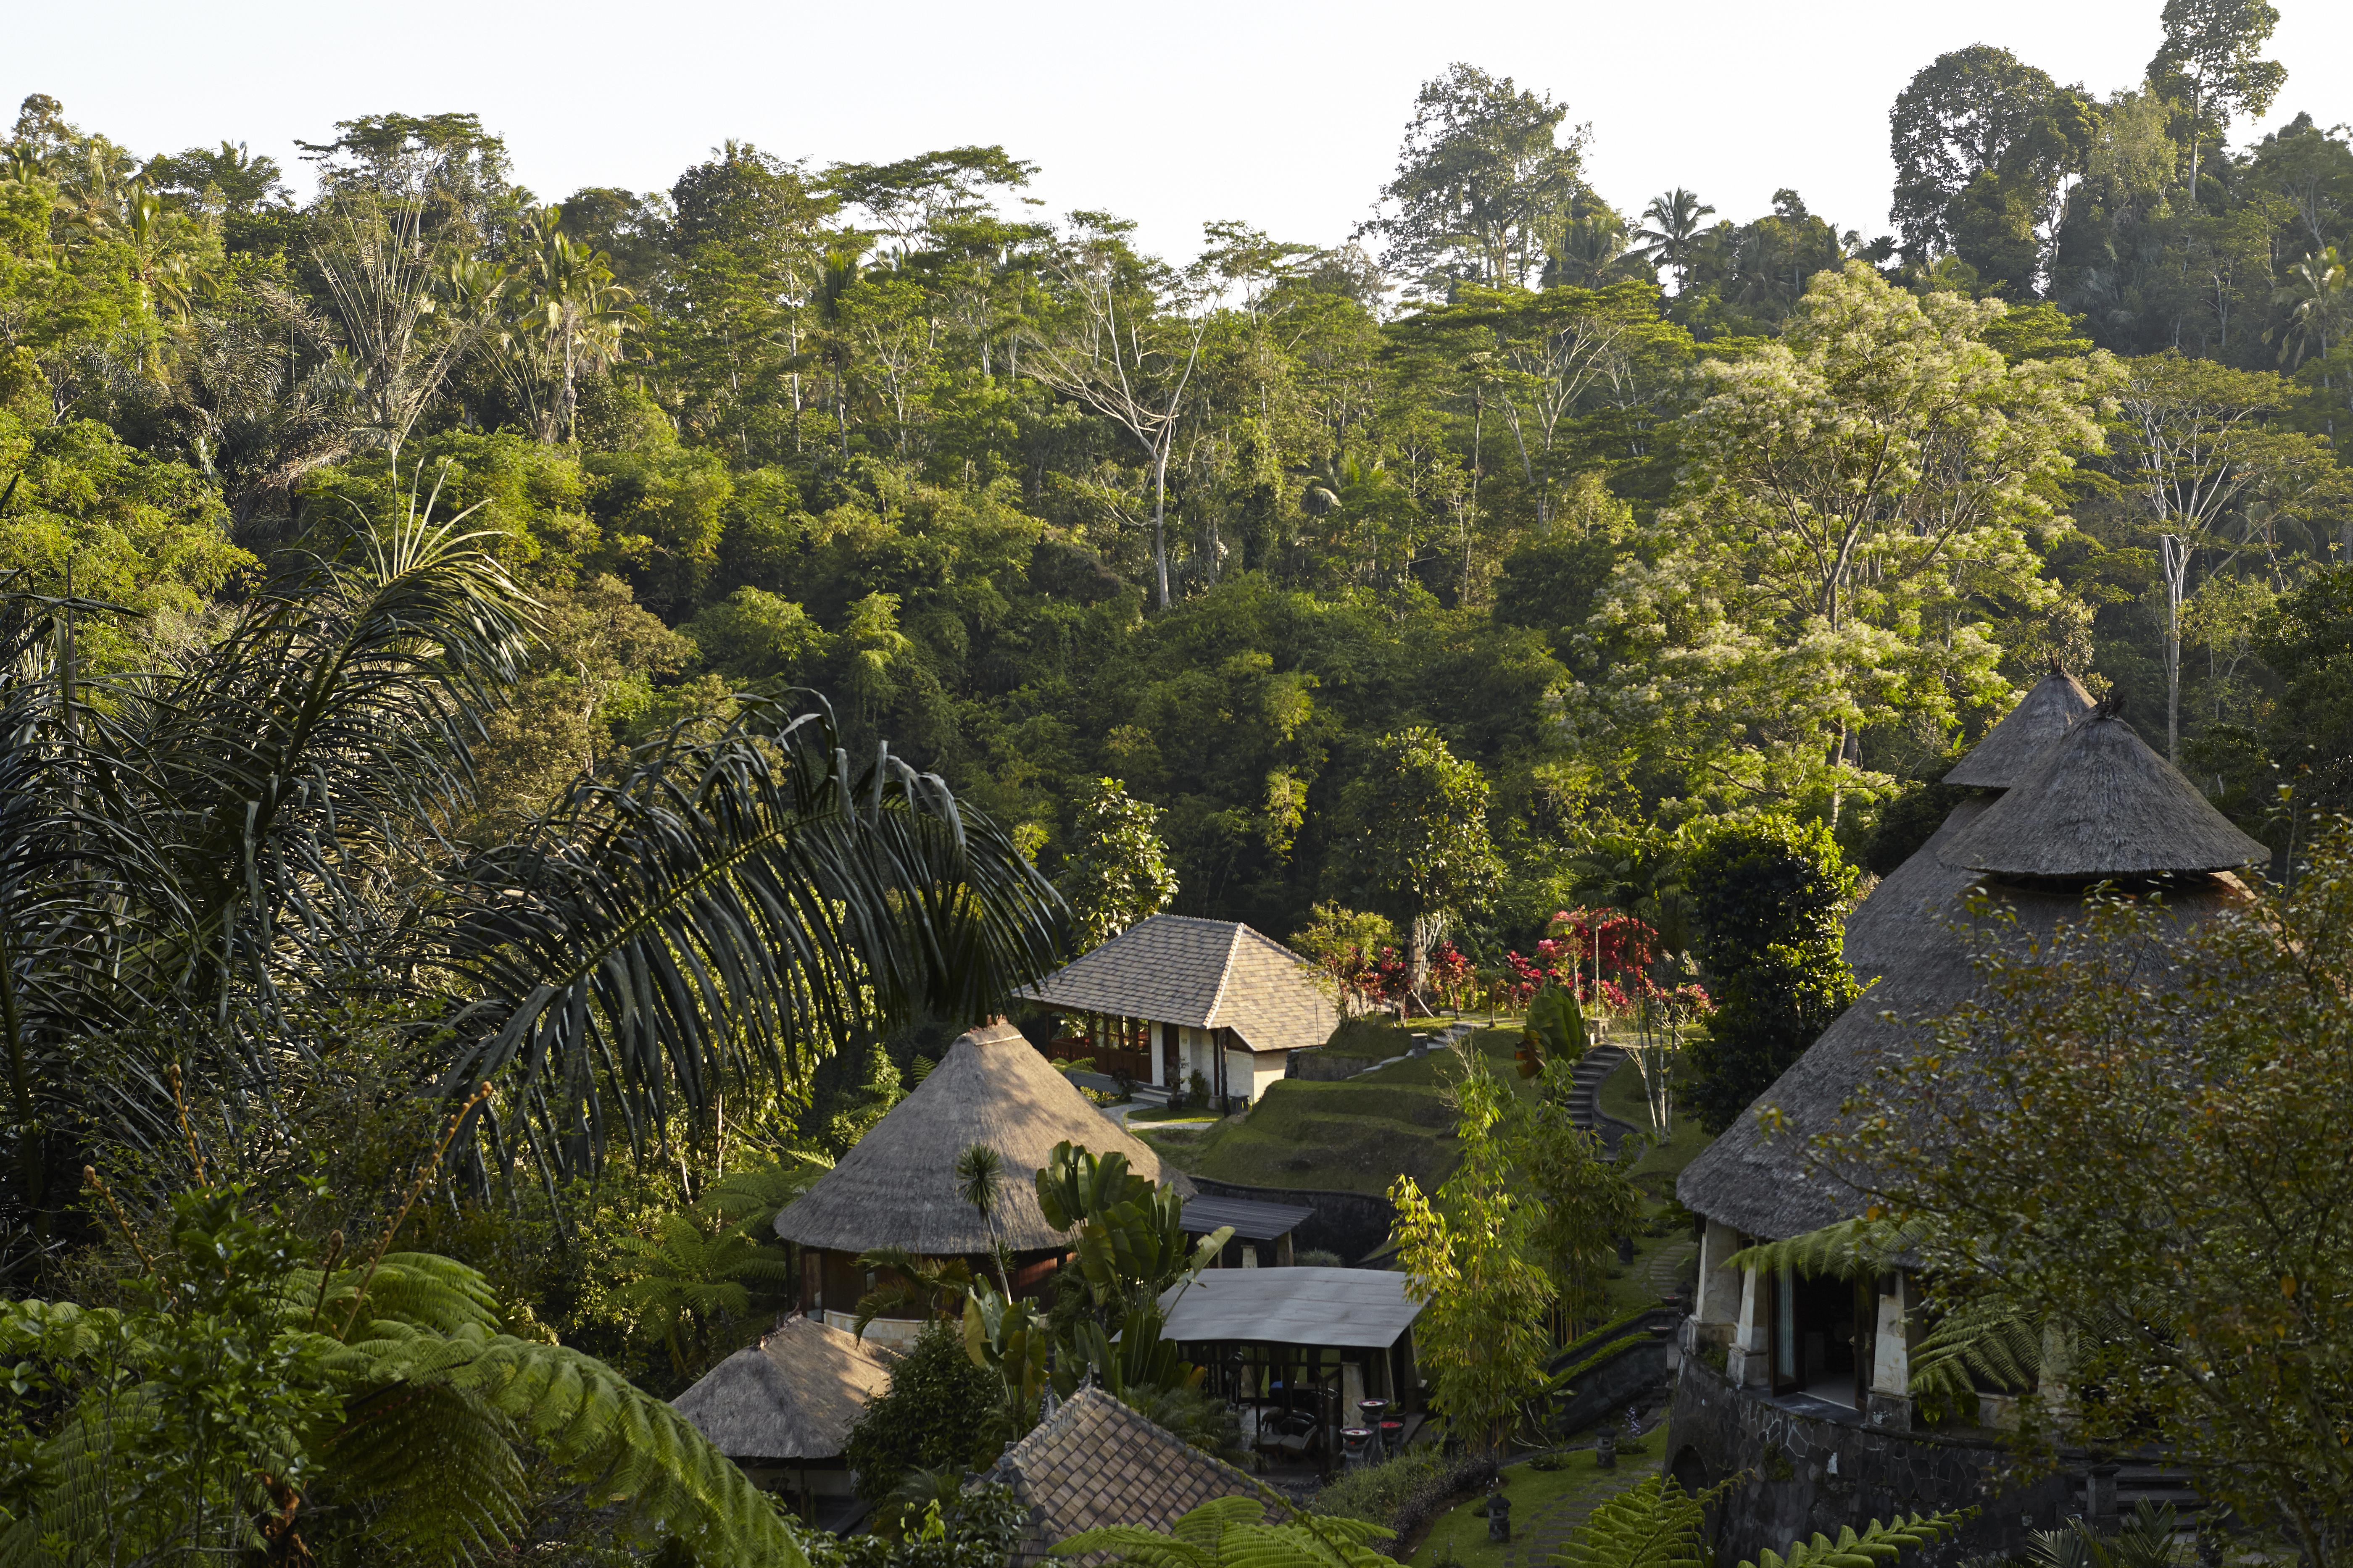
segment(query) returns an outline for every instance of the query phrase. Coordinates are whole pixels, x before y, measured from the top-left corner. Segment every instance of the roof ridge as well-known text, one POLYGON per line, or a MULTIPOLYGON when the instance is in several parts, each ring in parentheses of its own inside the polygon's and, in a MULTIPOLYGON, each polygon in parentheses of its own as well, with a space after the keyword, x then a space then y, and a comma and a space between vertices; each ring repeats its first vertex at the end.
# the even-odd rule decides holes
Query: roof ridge
POLYGON ((1240 945, 1240 934, 1250 929, 1240 922, 1230 922, 1234 931, 1228 942, 1224 959, 1209 1005, 1205 1014, 1208 1022, 1202 1026, 1211 1028, 1222 1026, 1217 1021, 1234 972, 1235 955, 1240 945))

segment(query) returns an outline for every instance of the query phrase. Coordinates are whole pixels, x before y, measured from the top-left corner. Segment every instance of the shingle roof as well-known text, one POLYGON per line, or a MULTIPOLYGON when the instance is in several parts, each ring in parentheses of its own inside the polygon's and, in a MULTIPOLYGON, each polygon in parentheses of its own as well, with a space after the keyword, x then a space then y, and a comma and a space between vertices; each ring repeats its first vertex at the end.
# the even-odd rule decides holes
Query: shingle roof
POLYGON ((739 1460, 769 1461, 831 1458, 841 1454, 849 1431, 869 1401, 887 1391, 891 1374, 887 1354, 814 1319, 789 1316, 754 1347, 734 1352, 671 1403, 722 1453, 739 1460))
POLYGON ((1184 1343, 1261 1342, 1319 1346, 1385 1349, 1395 1343, 1419 1314, 1426 1302, 1409 1294, 1405 1275, 1384 1270, 1339 1268, 1292 1267, 1205 1271, 1189 1286, 1172 1287, 1161 1300, 1166 1316, 1163 1338, 1184 1343))
POLYGON ((1164 914, 1143 921, 1021 994, 1046 1005, 1204 1028, 1231 1027, 1257 1052, 1296 1049, 1325 1045, 1340 1021, 1334 1003, 1314 981, 1309 964, 1292 951, 1244 924, 1164 914))
POLYGON ((1000 1022, 960 1036, 936 1068, 801 1196, 777 1213, 774 1227, 779 1237, 809 1247, 855 1252, 894 1244, 931 1258, 986 1253, 993 1246, 991 1223, 965 1199, 953 1170, 958 1156, 976 1142, 997 1151, 1004 1164, 992 1234, 1017 1251, 1067 1248, 1071 1238, 1045 1223, 1032 1180, 1058 1142, 1066 1141, 1099 1153, 1121 1152, 1134 1173, 1189 1197, 1195 1191, 1189 1178, 1101 1112, 1013 1026, 1000 1022))
MULTIPOLYGON (((1029 1521, 1012 1555, 1015 1564, 1047 1561, 1052 1545, 1078 1532, 1103 1526, 1128 1524, 1166 1531, 1178 1517, 1207 1501, 1234 1494, 1269 1498, 1267 1490, 1240 1470, 1180 1441, 1098 1387, 1082 1388, 1002 1457, 987 1479, 1011 1486, 1029 1510, 1029 1521)), ((1105 1561, 1100 1553, 1078 1562, 1105 1561)))

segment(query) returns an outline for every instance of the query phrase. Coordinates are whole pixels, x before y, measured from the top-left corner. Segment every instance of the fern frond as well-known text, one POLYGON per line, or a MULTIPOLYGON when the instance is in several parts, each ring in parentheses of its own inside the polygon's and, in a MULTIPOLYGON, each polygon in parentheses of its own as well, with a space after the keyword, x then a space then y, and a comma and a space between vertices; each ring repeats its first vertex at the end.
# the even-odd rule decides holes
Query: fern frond
POLYGON ((516 1540, 526 1524, 530 1492, 527 1474, 516 1452, 514 1425, 474 1393, 440 1381, 388 1383, 346 1403, 343 1425, 320 1450, 327 1471, 321 1489, 352 1511, 375 1556, 439 1563, 473 1561, 501 1552, 516 1540))
POLYGON ((1933 1327, 1912 1353, 1909 1390, 1915 1396, 1957 1407, 1968 1405, 1980 1384, 2016 1394, 2034 1386, 2042 1369, 2042 1331, 2040 1323, 2004 1303, 1988 1300, 1959 1306, 1933 1327))
POLYGON ((1817 1531, 1810 1541, 1792 1543, 1785 1555, 1766 1550, 1756 1562, 1744 1562, 1740 1568, 1882 1568, 1905 1551, 1934 1543, 1938 1538, 1951 1533, 1976 1515, 1977 1510, 1970 1508, 1932 1515, 1915 1514, 1883 1524, 1874 1518, 1860 1535, 1850 1526, 1843 1526, 1836 1542, 1817 1531))
POLYGON ((501 1323, 497 1297, 480 1272, 452 1259, 427 1253, 387 1253, 371 1275, 364 1266, 340 1269, 331 1276, 323 1298, 319 1291, 320 1273, 314 1269, 291 1270, 280 1294, 280 1311, 286 1320, 329 1334, 339 1332, 363 1287, 366 1295, 360 1313, 364 1319, 404 1322, 421 1329, 448 1334, 471 1323, 493 1331, 501 1323))
POLYGON ((1856 1217, 1787 1238, 1742 1249, 1726 1259, 1726 1267, 1786 1271, 1814 1278, 1871 1279, 1892 1268, 1911 1240, 1911 1231, 1892 1222, 1856 1217))
POLYGON ((1140 1526, 1123 1525, 1093 1529, 1065 1539, 1051 1549, 1056 1556, 1077 1556, 1100 1552, 1110 1552, 1135 1568, 1220 1568, 1214 1550, 1140 1526))
POLYGON ((1702 1538, 1706 1503, 1715 1493, 1688 1494, 1673 1478, 1652 1477, 1596 1508, 1552 1561, 1567 1568, 1704 1568, 1709 1557, 1702 1538))

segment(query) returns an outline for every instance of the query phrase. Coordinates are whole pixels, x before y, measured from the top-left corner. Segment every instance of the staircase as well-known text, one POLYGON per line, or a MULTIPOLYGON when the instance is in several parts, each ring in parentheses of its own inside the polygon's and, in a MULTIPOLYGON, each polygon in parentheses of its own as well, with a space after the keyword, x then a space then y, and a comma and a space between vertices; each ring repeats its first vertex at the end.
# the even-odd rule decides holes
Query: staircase
POLYGON ((1593 1046, 1573 1068, 1569 1106, 1574 1125, 1599 1134, 1606 1147, 1614 1154, 1621 1140, 1634 1128, 1601 1113, 1597 1100, 1600 1086, 1628 1058, 1628 1052, 1606 1044, 1593 1046))

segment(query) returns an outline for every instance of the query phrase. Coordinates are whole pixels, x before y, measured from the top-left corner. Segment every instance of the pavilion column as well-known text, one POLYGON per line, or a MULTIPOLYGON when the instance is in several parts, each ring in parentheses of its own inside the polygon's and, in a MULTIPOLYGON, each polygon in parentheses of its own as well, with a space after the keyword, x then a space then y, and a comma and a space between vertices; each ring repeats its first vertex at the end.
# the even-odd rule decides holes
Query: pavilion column
POLYGON ((2042 1337, 2042 1352, 2036 1396, 2045 1416, 2062 1426, 2072 1425, 2078 1415, 2073 1394, 2074 1347, 2072 1334, 2057 1323, 2046 1324, 2042 1337))
POLYGON ((1767 1293, 1773 1286, 1769 1271, 1753 1268, 1743 1270, 1738 1312, 1726 1363, 1727 1378, 1736 1386, 1771 1387, 1770 1303, 1767 1293))
POLYGON ((1865 1419, 1873 1426, 1902 1431, 1912 1429, 1914 1410, 1910 1389, 1912 1354, 1921 1331, 1917 1289, 1909 1274, 1899 1269, 1880 1279, 1876 1292, 1877 1306, 1872 1379, 1866 1400, 1865 1419))
POLYGON ((1743 1289, 1742 1271, 1727 1266, 1725 1260, 1741 1248, 1739 1235, 1731 1226, 1709 1219, 1703 1233, 1697 1290, 1691 1317, 1686 1321, 1685 1351, 1696 1353, 1703 1346, 1732 1343, 1740 1318, 1743 1289))

